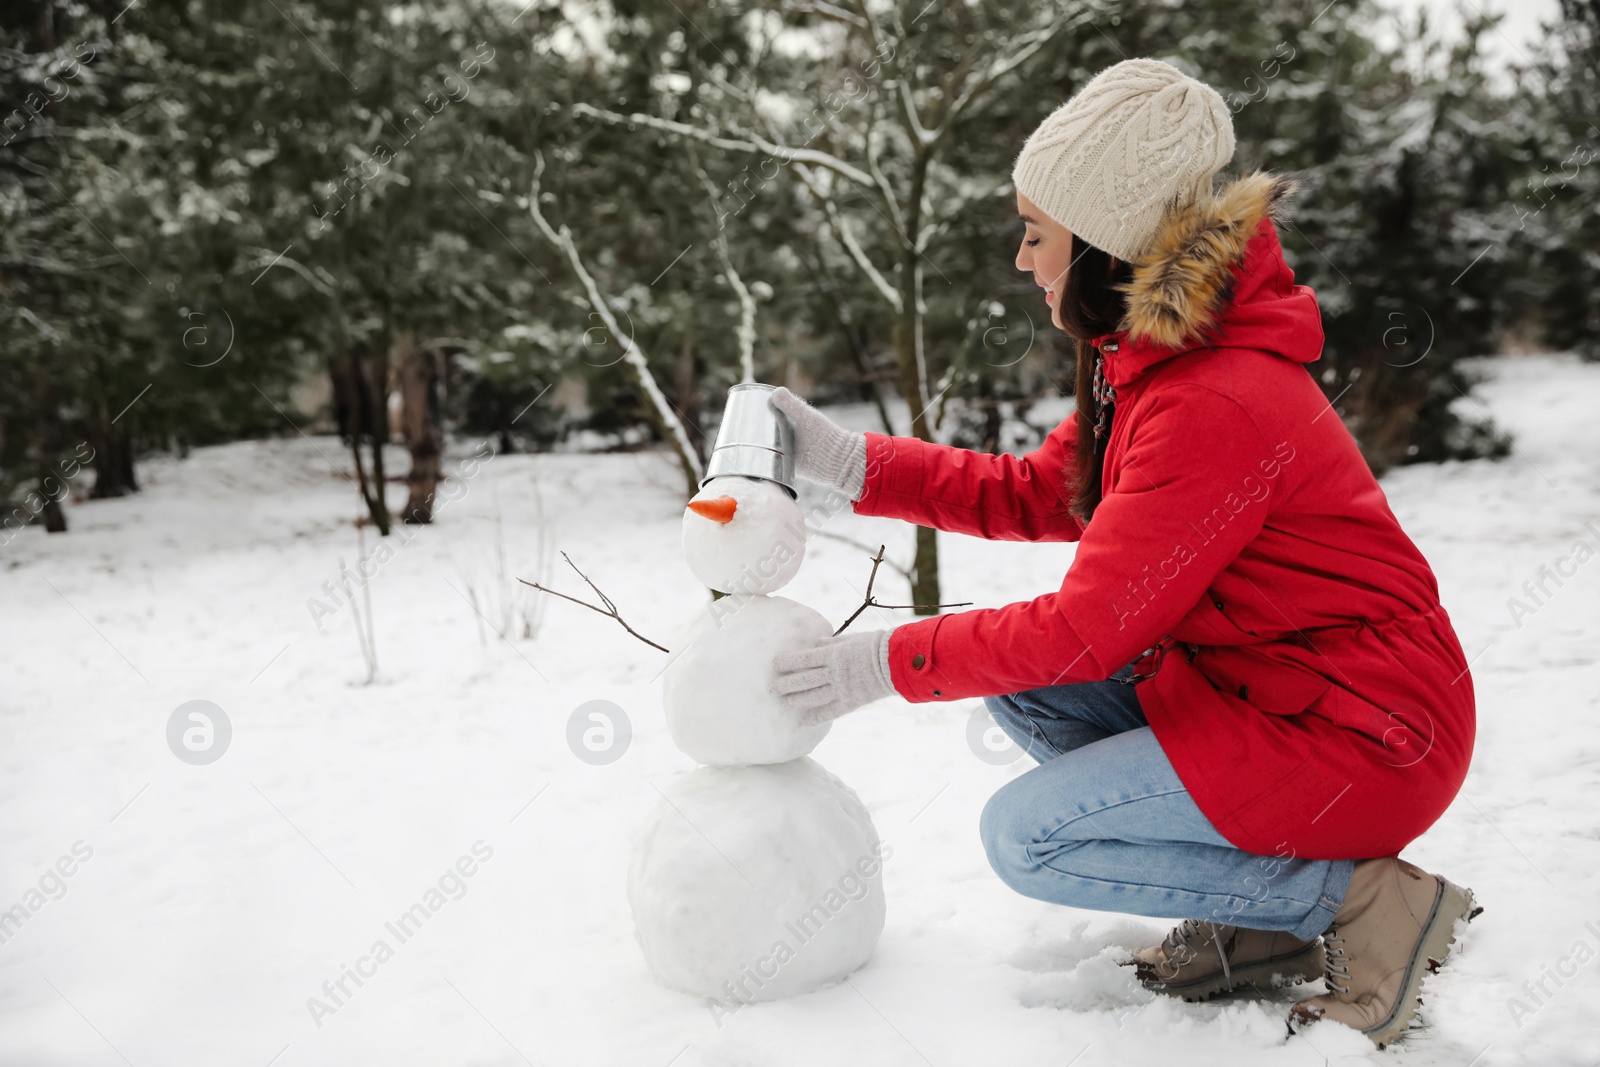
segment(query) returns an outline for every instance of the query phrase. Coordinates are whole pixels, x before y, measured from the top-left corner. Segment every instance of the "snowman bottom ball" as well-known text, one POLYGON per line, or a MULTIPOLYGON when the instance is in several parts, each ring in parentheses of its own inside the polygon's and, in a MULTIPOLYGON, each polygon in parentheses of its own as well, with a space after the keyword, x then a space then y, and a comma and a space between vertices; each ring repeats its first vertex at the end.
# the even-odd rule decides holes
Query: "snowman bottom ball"
POLYGON ((768 764, 787 761, 809 754, 830 731, 831 722, 808 727, 769 690, 776 653, 812 647, 831 633, 832 627, 816 610, 785 597, 730 595, 712 602, 677 630, 671 642, 673 653, 664 673, 663 703, 667 722, 675 746, 699 763, 711 765, 768 764))
POLYGON ((849 787, 808 757, 782 764, 741 768, 701 767, 672 785, 634 841, 627 889, 638 939, 650 969, 661 982, 684 992, 732 1004, 798 995, 838 981, 867 962, 886 921, 881 866, 891 851, 881 844, 866 807, 849 787))

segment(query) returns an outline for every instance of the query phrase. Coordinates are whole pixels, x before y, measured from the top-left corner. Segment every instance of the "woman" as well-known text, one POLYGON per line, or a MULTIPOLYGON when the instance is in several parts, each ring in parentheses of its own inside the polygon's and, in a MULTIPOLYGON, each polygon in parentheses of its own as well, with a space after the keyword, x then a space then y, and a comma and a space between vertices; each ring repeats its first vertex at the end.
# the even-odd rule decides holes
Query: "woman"
POLYGON ((1017 892, 1059 904, 1187 920, 1131 962, 1148 988, 1200 999, 1286 976, 1326 978, 1328 992, 1293 1005, 1290 1028, 1325 1017, 1362 1030, 1382 1047, 1412 1023, 1422 978, 1448 955, 1457 921, 1477 914, 1471 893, 1397 858, 1448 806, 1466 775, 1476 729, 1472 681, 1428 564, 1399 526, 1354 441, 1308 372, 1324 342, 1315 295, 1285 265, 1274 222, 1293 184, 1260 172, 1228 183, 1213 180, 1235 149, 1229 112, 1216 92, 1164 63, 1139 58, 1110 67, 1043 122, 1022 150, 1013 173, 1025 236, 1015 264, 1044 288, 1052 322, 1078 342, 1077 410, 1029 456, 988 455, 907 438, 845 432, 785 389, 772 400, 795 424, 799 473, 847 492, 857 511, 992 539, 1079 542, 1061 588, 1007 607, 945 614, 881 632, 842 635, 774 660, 775 689, 804 718, 824 721, 891 693, 914 702, 983 697, 998 724, 1040 763, 996 792, 983 811, 980 830, 992 867, 1017 892))

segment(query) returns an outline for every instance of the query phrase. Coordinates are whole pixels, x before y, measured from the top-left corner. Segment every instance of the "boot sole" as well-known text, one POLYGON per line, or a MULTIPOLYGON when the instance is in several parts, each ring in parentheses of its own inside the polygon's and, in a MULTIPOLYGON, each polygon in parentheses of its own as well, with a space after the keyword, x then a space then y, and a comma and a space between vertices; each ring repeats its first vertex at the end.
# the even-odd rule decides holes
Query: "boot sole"
POLYGON ((1323 977, 1320 944, 1314 942, 1294 952, 1231 968, 1232 983, 1221 973, 1181 984, 1167 983, 1160 984, 1142 983, 1149 991, 1180 997, 1186 1001, 1201 1002, 1243 991, 1247 988, 1258 990, 1263 985, 1270 986, 1275 975, 1304 980, 1323 977))
POLYGON ((1470 890, 1460 887, 1436 875, 1440 884, 1433 907, 1416 950, 1412 957, 1401 991, 1392 1010, 1383 1021, 1362 1031, 1381 1049, 1405 1033, 1417 1013, 1423 980, 1446 962, 1455 941, 1455 927, 1458 920, 1465 919, 1470 922, 1480 911, 1470 890))

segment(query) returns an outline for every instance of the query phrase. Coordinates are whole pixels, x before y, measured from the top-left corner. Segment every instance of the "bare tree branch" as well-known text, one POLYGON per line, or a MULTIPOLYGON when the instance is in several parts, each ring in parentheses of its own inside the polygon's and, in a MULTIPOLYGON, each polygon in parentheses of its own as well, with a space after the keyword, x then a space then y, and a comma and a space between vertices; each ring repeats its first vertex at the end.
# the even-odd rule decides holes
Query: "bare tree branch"
MULTIPOLYGON (((821 177, 805 164, 795 163, 794 170, 823 211, 825 219, 847 253, 896 312, 901 308, 901 294, 882 274, 862 249, 847 221, 842 216, 833 200, 831 187, 824 190, 821 177)), ((869 165, 873 166, 875 176, 874 185, 880 189, 891 212, 898 218, 899 208, 892 190, 872 160, 869 150, 869 165)), ((778 137, 775 125, 769 117, 761 116, 774 140, 778 137)), ((893 222, 898 230, 902 223, 893 222)))
POLYGON ((797 148, 776 144, 747 130, 744 139, 730 138, 687 124, 635 112, 629 115, 596 108, 584 103, 570 105, 572 113, 586 115, 616 125, 638 124, 664 132, 691 138, 716 147, 753 154, 767 154, 787 164, 803 163, 827 168, 864 185, 875 185, 871 175, 829 153, 813 149, 797 148))
POLYGON ((715 86, 739 101, 756 110, 756 99, 752 94, 734 85, 715 71, 707 69, 702 71, 702 75, 705 81, 715 86))
POLYGON ((865 22, 860 17, 836 5, 815 0, 792 0, 784 6, 785 13, 807 13, 816 14, 834 21, 842 22, 858 28, 865 27, 865 22))
POLYGON ((876 135, 879 112, 879 101, 875 95, 869 110, 869 123, 866 135, 866 146, 868 166, 876 181, 881 194, 884 198, 895 227, 903 232, 905 225, 905 220, 893 188, 879 164, 876 135))
MULTIPOLYGON (((742 382, 755 382, 753 351, 755 336, 756 300, 734 267, 725 234, 719 220, 715 241, 724 269, 724 275, 740 300, 741 316, 737 333, 742 382)), ((714 184, 701 166, 696 165, 695 170, 708 195, 714 216, 717 212, 718 193, 714 184)))
POLYGON ((807 167, 796 165, 796 172, 823 211, 829 227, 851 258, 893 310, 900 312, 902 305, 901 293, 875 266, 857 241, 848 223, 839 212, 829 191, 822 189, 816 176, 807 167))
POLYGON ((285 254, 276 253, 264 248, 251 249, 259 254, 259 258, 247 264, 241 264, 240 271, 246 273, 268 265, 282 265, 298 275, 320 294, 331 299, 336 297, 336 278, 321 268, 312 269, 285 254))
POLYGON ((947 108, 939 124, 929 135, 928 145, 935 144, 945 136, 970 103, 999 79, 1025 62, 1066 29, 1089 19, 1087 7, 1074 18, 1053 19, 1042 28, 1022 34, 1011 42, 1015 47, 1012 52, 996 61, 966 84, 947 108))
POLYGON ((545 239, 564 253, 569 265, 583 286, 590 307, 599 318, 613 339, 623 346, 625 359, 633 370, 635 379, 652 404, 660 426, 671 442, 690 481, 697 483, 704 474, 703 466, 676 411, 659 388, 642 350, 633 338, 624 334, 611 309, 600 293, 597 285, 582 261, 568 228, 563 224, 558 232, 552 227, 540 208, 540 181, 544 168, 543 154, 536 151, 534 175, 528 209, 545 239))

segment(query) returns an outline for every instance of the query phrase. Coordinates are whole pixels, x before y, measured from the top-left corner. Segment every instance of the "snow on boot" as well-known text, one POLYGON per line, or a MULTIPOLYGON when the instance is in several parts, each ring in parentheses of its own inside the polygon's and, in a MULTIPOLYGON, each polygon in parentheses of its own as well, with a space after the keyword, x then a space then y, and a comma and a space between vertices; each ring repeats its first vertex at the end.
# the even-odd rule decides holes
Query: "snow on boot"
POLYGON ((1395 857, 1364 860, 1357 862, 1342 905, 1324 936, 1328 993, 1297 1002, 1288 1014, 1290 1031, 1325 1017, 1363 1031, 1380 1049, 1402 1034, 1415 1018, 1422 979, 1445 962, 1455 938, 1456 922, 1479 914, 1471 892, 1395 857))
POLYGON ((1149 990, 1201 1001, 1237 990, 1271 985, 1275 975, 1294 980, 1320 978, 1325 970, 1321 946, 1315 941, 1305 942, 1286 932, 1264 931, 1191 919, 1174 928, 1161 944, 1136 951, 1133 961, 1138 979, 1149 990))

